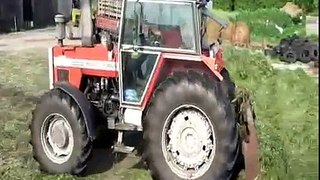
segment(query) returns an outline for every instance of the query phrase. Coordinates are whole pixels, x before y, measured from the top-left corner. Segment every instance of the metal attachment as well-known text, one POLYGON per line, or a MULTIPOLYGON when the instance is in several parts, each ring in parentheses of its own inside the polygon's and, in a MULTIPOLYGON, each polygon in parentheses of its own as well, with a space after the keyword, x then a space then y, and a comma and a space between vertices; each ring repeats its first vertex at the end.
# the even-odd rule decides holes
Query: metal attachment
POLYGON ((237 88, 236 94, 236 98, 233 102, 235 103, 235 107, 237 112, 237 120, 240 127, 240 135, 242 139, 242 148, 245 164, 245 170, 246 180, 255 180, 259 178, 260 173, 259 150, 259 146, 256 128, 255 127, 255 115, 250 94, 250 93, 247 89, 237 88))
POLYGON ((62 14, 58 14, 55 16, 56 32, 56 39, 57 39, 59 44, 62 45, 63 45, 63 39, 65 39, 66 32, 65 28, 66 20, 64 15, 62 14))

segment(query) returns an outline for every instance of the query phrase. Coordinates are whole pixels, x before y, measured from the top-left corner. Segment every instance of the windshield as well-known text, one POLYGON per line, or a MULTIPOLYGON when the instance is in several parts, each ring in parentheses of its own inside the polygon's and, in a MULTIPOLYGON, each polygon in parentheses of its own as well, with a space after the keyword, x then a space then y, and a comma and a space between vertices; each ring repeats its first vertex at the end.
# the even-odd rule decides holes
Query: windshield
POLYGON ((132 45, 138 32, 142 32, 147 40, 148 40, 148 44, 144 44, 144 46, 158 47, 163 48, 171 48, 189 50, 196 50, 195 29, 194 14, 192 3, 169 2, 149 1, 144 1, 137 3, 133 1, 127 1, 126 8, 124 16, 124 24, 122 38, 122 44, 132 45), (139 29, 137 21, 139 18, 143 26, 139 29))

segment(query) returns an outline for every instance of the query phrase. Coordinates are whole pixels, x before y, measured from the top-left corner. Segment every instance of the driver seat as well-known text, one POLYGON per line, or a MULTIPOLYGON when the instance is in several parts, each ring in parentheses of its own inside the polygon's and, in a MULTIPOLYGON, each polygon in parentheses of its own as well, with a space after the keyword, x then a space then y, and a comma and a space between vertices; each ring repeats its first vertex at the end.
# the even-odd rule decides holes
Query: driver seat
POLYGON ((182 39, 181 34, 180 27, 176 27, 176 28, 168 30, 160 30, 161 36, 162 46, 165 48, 180 48, 182 44, 182 39))

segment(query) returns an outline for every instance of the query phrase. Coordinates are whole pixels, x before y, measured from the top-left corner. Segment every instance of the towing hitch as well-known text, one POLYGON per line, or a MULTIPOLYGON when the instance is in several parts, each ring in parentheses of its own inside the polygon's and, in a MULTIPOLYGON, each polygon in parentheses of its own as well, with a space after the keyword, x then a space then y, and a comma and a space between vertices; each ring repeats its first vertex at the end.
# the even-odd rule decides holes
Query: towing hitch
POLYGON ((246 180, 258 180, 260 175, 259 149, 257 133, 255 126, 255 114, 251 99, 249 90, 242 88, 236 88, 236 97, 233 103, 235 104, 236 116, 237 120, 240 130, 240 136, 242 140, 242 151, 244 159, 244 168, 245 172, 246 180))

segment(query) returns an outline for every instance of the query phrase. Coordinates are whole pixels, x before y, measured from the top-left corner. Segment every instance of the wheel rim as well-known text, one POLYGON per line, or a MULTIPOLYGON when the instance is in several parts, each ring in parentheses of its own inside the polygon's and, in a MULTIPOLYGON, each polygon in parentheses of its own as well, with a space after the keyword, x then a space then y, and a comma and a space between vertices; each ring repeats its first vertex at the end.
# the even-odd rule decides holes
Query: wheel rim
POLYGON ((210 167, 214 158, 216 149, 216 139, 213 126, 207 115, 199 108, 193 105, 182 105, 172 111, 166 120, 164 126, 162 133, 162 151, 166 161, 171 170, 179 177, 185 179, 196 179, 204 175, 210 167))
POLYGON ((57 164, 62 164, 66 162, 70 157, 71 156, 74 145, 73 131, 69 123, 64 116, 58 113, 52 113, 46 117, 41 127, 41 143, 45 153, 49 159, 53 162, 57 164))

